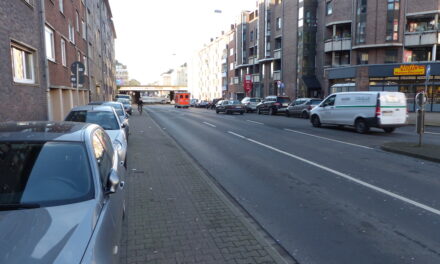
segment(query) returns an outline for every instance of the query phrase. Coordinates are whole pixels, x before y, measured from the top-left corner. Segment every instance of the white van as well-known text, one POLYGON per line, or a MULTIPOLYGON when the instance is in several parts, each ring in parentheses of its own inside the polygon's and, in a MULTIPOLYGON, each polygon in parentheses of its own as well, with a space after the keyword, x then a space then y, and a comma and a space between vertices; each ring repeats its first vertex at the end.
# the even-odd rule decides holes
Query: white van
POLYGON ((382 128, 385 132, 389 133, 393 132, 395 128, 407 125, 408 116, 407 109, 407 101, 404 93, 396 92, 344 92, 330 95, 311 111, 311 122, 314 127, 319 127, 323 124, 327 124, 343 126, 354 126, 357 132, 362 133, 368 132, 370 127, 382 128))

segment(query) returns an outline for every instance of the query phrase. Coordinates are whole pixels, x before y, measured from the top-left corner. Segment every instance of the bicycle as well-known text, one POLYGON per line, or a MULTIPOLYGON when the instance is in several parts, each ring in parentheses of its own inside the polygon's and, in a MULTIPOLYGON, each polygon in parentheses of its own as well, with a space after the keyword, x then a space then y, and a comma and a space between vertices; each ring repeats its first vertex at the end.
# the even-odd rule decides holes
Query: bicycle
POLYGON ((138 105, 138 111, 140 115, 142 115, 143 107, 143 105, 139 104, 138 105))

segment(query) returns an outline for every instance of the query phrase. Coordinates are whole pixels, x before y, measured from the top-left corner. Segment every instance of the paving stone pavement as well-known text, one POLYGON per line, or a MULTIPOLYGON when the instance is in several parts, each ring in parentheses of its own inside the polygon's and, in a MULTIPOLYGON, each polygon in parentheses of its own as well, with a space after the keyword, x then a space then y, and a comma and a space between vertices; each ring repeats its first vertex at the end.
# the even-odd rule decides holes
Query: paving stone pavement
POLYGON ((275 248, 273 242, 252 224, 250 219, 228 198, 179 146, 173 139, 164 133, 145 112, 142 116, 136 114, 130 118, 130 135, 128 159, 128 175, 126 179, 127 194, 126 198, 127 212, 124 224, 124 233, 120 250, 122 264, 145 263, 294 263, 292 259, 275 248))

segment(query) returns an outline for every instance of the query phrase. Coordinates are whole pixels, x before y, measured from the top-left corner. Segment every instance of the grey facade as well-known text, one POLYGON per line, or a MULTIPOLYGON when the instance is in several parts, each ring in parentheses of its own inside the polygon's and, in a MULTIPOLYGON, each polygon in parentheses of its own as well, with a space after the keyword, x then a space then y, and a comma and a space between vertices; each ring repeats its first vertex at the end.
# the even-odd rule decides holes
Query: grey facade
POLYGON ((0 56, 3 60, 0 64, 0 92, 3 99, 0 105, 0 121, 8 121, 15 120, 19 121, 30 120, 44 120, 48 119, 47 95, 47 81, 45 73, 45 58, 42 40, 41 21, 42 22, 40 1, 10 0, 8 1, 0 1, 0 56))
POLYGON ((90 100, 111 100, 114 96, 116 92, 116 66, 114 41, 116 37, 116 33, 112 19, 112 12, 108 0, 86 0, 87 14, 87 31, 89 68, 90 96, 90 100))

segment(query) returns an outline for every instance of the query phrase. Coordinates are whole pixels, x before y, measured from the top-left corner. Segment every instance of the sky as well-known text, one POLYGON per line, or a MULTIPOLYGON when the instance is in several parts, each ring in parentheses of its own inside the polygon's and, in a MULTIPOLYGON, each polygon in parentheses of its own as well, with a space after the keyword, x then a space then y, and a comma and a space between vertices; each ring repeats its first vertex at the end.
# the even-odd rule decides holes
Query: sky
POLYGON ((137 0, 109 0, 111 6, 117 37, 115 44, 116 60, 128 66, 129 75, 130 79, 136 79, 143 84, 147 84, 160 80, 160 74, 187 62, 194 52, 202 48, 204 44, 209 42, 210 38, 214 38, 220 35, 222 30, 226 31, 239 17, 241 10, 255 10, 256 0, 137 0), (214 12, 221 9, 222 13, 214 12))

